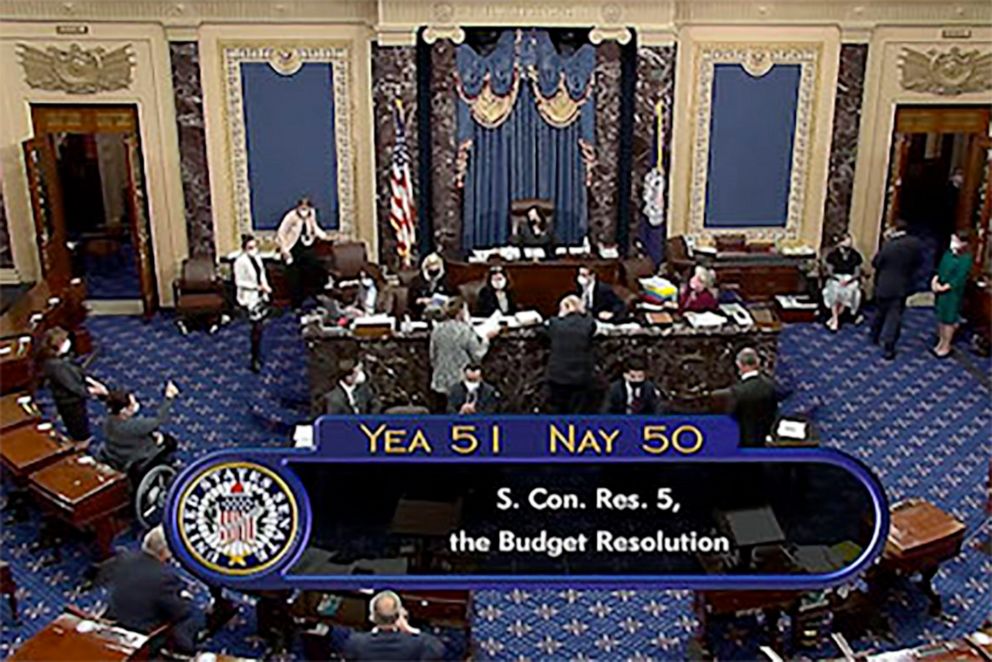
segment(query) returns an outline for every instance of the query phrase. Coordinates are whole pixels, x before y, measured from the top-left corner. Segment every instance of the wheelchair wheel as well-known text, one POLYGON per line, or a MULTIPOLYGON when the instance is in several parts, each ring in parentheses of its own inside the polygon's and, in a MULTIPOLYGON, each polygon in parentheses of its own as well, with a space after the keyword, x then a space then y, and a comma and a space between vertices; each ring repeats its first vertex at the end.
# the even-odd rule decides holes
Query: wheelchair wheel
POLYGON ((172 466, 163 464, 154 467, 144 475, 135 493, 134 502, 136 516, 140 524, 147 529, 151 529, 161 523, 169 486, 178 473, 172 466))

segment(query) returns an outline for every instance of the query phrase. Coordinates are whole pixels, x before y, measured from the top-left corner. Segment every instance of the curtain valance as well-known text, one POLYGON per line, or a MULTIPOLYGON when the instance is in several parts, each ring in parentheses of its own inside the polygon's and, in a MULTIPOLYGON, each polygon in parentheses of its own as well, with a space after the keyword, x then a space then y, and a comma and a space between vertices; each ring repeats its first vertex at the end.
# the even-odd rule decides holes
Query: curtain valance
POLYGON ((586 43, 568 57, 558 53, 547 30, 526 30, 507 30, 501 34, 494 49, 487 55, 481 55, 467 43, 459 46, 456 52, 456 88, 460 98, 469 106, 473 120, 488 128, 496 128, 508 118, 515 104, 521 83, 531 85, 535 103, 542 117, 548 124, 560 128, 567 127, 579 117, 582 106, 590 96, 596 60, 595 49, 586 43))

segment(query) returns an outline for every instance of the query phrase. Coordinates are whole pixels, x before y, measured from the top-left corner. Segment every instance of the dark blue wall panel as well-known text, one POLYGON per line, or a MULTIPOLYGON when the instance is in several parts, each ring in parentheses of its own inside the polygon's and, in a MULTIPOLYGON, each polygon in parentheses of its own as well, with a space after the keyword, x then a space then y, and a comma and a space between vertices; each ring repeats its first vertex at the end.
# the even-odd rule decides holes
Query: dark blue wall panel
POLYGON ((254 229, 275 230, 284 213, 303 195, 309 195, 317 211, 320 224, 324 229, 338 228, 337 165, 334 124, 333 72, 329 63, 307 63, 294 75, 284 76, 276 72, 266 63, 246 63, 241 66, 251 206, 254 229))
POLYGON ((784 227, 787 219, 794 132, 801 70, 799 65, 776 65, 762 77, 752 77, 738 64, 715 65, 713 84, 705 220, 706 227, 784 227))

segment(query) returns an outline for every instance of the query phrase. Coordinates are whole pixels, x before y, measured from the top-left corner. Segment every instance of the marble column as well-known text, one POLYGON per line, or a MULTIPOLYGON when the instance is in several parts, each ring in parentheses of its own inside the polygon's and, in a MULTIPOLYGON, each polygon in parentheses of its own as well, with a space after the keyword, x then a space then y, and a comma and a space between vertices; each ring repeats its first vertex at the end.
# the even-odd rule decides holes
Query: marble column
POLYGON ((621 74, 620 47, 615 41, 607 41, 596 48, 596 68, 594 74, 595 116, 595 150, 596 156, 588 202, 588 235, 591 245, 612 244, 616 241, 619 206, 618 201, 620 138, 620 94, 621 74))
MULTIPOLYGON (((634 108, 633 167, 630 206, 632 210, 631 221, 634 226, 629 229, 630 241, 641 240, 649 254, 657 260, 661 258, 665 236, 665 225, 654 227, 649 225, 643 211, 644 177, 656 165, 658 136, 657 105, 661 103, 661 146, 662 162, 667 182, 669 178, 671 154, 672 116, 674 100, 675 69, 677 49, 675 45, 660 46, 642 46, 637 49, 636 86, 634 108)), ((669 196, 669 187, 666 182, 664 194, 664 207, 667 215, 669 196)))
POLYGON ((215 247, 210 195, 210 186, 206 150, 202 91, 200 78, 198 46, 196 42, 171 42, 170 50, 180 154, 181 176, 184 194, 185 213, 189 250, 190 255, 214 255, 215 247))
POLYGON ((841 48, 828 176, 827 192, 821 238, 822 247, 832 246, 838 236, 847 231, 849 224, 849 216, 855 169, 868 49, 867 44, 844 44, 841 48))
POLYGON ((431 116, 432 184, 432 215, 435 247, 442 247, 447 254, 460 255, 462 240, 462 195, 456 184, 456 134, 455 45, 447 40, 440 40, 431 47, 430 112, 431 116))
POLYGON ((2 185, 0 181, 0 268, 10 268, 14 266, 12 254, 6 214, 4 204, 2 185))
POLYGON ((396 101, 401 99, 406 119, 406 142, 409 156, 415 202, 418 206, 421 202, 418 172, 417 82, 416 51, 415 46, 381 46, 373 44, 372 61, 376 167, 376 209, 379 252, 379 262, 394 270, 399 266, 399 258, 396 253, 396 243, 395 232, 389 221, 391 192, 390 188, 392 153, 395 144, 396 128, 394 113, 396 101))

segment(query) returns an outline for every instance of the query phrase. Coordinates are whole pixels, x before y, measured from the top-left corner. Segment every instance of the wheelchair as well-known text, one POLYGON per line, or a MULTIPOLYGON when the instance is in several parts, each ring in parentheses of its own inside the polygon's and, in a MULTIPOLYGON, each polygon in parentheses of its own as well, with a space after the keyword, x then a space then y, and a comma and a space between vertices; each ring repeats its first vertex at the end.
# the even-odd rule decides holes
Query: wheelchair
MULTIPOLYGON (((161 523, 169 487, 178 474, 178 469, 171 450, 164 448, 150 458, 126 471, 132 490, 132 504, 135 517, 144 530, 148 530, 161 523)), ((94 454, 97 460, 118 469, 107 457, 104 447, 102 445, 94 454)))

